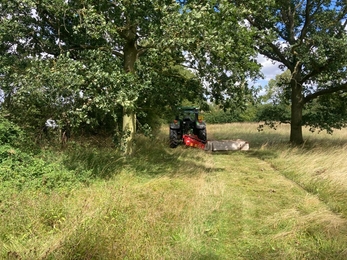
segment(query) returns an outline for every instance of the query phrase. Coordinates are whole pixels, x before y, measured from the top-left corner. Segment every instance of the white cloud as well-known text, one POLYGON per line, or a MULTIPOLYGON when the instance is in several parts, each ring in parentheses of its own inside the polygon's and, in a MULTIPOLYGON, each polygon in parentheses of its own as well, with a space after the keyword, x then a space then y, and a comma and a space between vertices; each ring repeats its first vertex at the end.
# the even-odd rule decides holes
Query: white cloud
POLYGON ((267 85, 268 81, 275 78, 275 77, 283 72, 279 67, 280 63, 270 60, 262 55, 259 54, 257 58, 257 60, 261 65, 262 67, 261 72, 263 73, 264 77, 264 79, 258 80, 255 85, 259 85, 263 86, 267 85))

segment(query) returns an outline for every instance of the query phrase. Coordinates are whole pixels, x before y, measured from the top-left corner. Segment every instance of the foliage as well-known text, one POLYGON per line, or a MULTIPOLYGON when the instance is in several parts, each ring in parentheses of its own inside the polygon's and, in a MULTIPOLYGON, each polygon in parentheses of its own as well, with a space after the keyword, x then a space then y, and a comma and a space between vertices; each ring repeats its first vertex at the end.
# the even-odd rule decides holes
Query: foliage
POLYGON ((257 120, 256 113, 257 115, 257 107, 255 106, 247 106, 245 110, 243 109, 237 109, 233 110, 227 109, 223 109, 219 106, 215 105, 211 106, 209 110, 204 112, 203 115, 204 119, 206 123, 215 124, 221 124, 235 122, 251 122, 257 120))
POLYGON ((70 171, 61 166, 61 162, 56 159, 53 154, 48 161, 40 157, 43 154, 38 153, 34 145, 30 142, 22 129, 5 118, 0 118, 0 181, 2 188, 7 189, 21 190, 26 189, 39 189, 49 191, 58 188, 66 188, 77 185, 79 183, 88 183, 90 176, 89 170, 81 171, 70 171))
MULTIPOLYGON (((303 118, 303 110, 307 104, 321 96, 335 93, 345 100, 343 93, 347 92, 347 85, 345 81, 347 75, 346 66, 347 44, 346 21, 347 10, 345 1, 303 1, 265 1, 263 8, 259 8, 254 2, 234 1, 239 8, 247 8, 243 16, 248 22, 250 27, 257 30, 258 34, 254 39, 254 47, 263 55, 271 60, 279 63, 281 68, 287 68, 290 72, 289 84, 283 90, 291 89, 289 100, 292 107, 291 112, 291 129, 290 140, 294 143, 303 143, 302 125, 307 125, 328 130, 336 124, 332 121, 317 121, 319 117, 313 117, 309 120, 303 118)), ((334 97, 328 107, 332 109, 330 113, 334 112, 334 97)), ((346 116, 333 118, 341 120, 341 125, 346 121, 346 116)))
POLYGON ((268 126, 272 128, 276 129, 279 123, 290 123, 290 108, 288 105, 280 104, 276 105, 268 104, 264 104, 259 106, 259 110, 257 112, 257 121, 264 122, 264 123, 259 125, 259 130, 263 130, 264 124, 268 126))
POLYGON ((24 134, 22 130, 16 125, 8 120, 4 118, 0 117, 0 146, 5 145, 17 146, 22 142, 24 138, 24 134))
POLYGON ((259 97, 261 103, 269 104, 270 103, 274 105, 289 105, 290 103, 291 92, 290 87, 290 82, 291 74, 289 70, 287 70, 282 73, 278 75, 276 75, 275 79, 270 79, 268 83, 264 88, 265 93, 259 97))
POLYGON ((265 87, 265 93, 259 97, 261 103, 257 112, 257 121, 265 122, 260 124, 258 129, 261 131, 264 129, 264 125, 270 126, 271 128, 275 128, 281 123, 290 123, 290 112, 291 110, 290 105, 290 101, 291 91, 289 87, 290 79, 291 75, 289 70, 286 70, 283 74, 277 75, 275 79, 271 79, 265 87))
POLYGON ((25 1, 4 1, 0 6, 1 19, 0 28, 0 79, 3 98, 1 108, 9 111, 11 120, 34 132, 39 131, 46 119, 53 116, 58 121, 67 116, 72 126, 94 131, 105 128, 121 134, 123 116, 139 114, 142 125, 157 111, 174 107, 185 99, 201 103, 207 99, 233 112, 245 108, 253 99, 254 88, 246 83, 260 76, 255 56, 259 53, 280 64, 281 69, 287 68, 288 80, 276 89, 274 95, 291 105, 291 142, 303 143, 302 125, 330 131, 334 127, 342 127, 347 120, 340 109, 332 109, 329 113, 334 120, 320 121, 324 113, 302 111, 314 107, 332 108, 336 100, 345 101, 346 83, 346 2, 341 0, 331 3, 327 1, 222 1, 155 1, 143 0, 114 2, 110 1, 46 1, 29 0, 25 1), (317 98, 325 95, 332 98, 317 98))
POLYGON ((347 126, 347 98, 346 93, 334 93, 327 95, 321 96, 306 105, 307 107, 305 112, 303 115, 303 120, 306 125, 310 126, 310 130, 313 131, 317 130, 320 131, 325 130, 329 133, 331 133, 336 129, 341 129, 347 126))
POLYGON ((34 131, 41 128, 46 118, 53 117, 59 121, 66 114, 73 127, 82 127, 86 129, 115 128, 115 132, 122 130, 122 115, 132 113, 141 114, 142 125, 146 124, 144 117, 164 108, 173 109, 184 99, 194 101, 208 98, 230 105, 236 103, 243 105, 251 89, 245 84, 245 78, 256 78, 259 67, 253 57, 255 53, 249 44, 252 40, 251 33, 245 26, 238 23, 240 16, 238 10, 225 2, 225 6, 220 5, 217 13, 212 1, 203 1, 199 4, 189 1, 183 7, 174 1, 150 1, 146 0, 128 1, 88 1, 32 1, 6 1, 0 5, 1 19, 1 56, 0 60, 1 88, 4 92, 4 102, 0 105, 10 112, 12 120, 34 131), (201 82, 210 82, 207 88, 201 82), (229 25, 233 26, 234 30, 229 31, 229 25), (184 68, 193 69, 193 74, 184 68))
MULTIPOLYGON (((346 94, 342 92, 335 93, 323 95, 316 98, 305 104, 305 109, 303 113, 303 121, 302 125, 308 126, 312 132, 316 130, 321 131, 325 130, 329 133, 332 133, 334 128, 336 129, 340 129, 346 126, 347 122, 346 94)), ((264 121, 265 125, 269 125, 271 127, 276 127, 280 123, 290 123, 290 114, 291 110, 290 105, 290 101, 291 91, 288 84, 290 77, 289 69, 280 75, 277 75, 275 81, 274 79, 270 80, 267 86, 265 86, 265 94, 260 97, 260 99, 263 104, 259 106, 258 116, 257 114, 258 121, 264 121)))
POLYGON ((209 124, 216 124, 221 123, 219 124, 234 122, 238 121, 237 118, 233 114, 226 112, 222 110, 212 110, 208 112, 205 112, 203 115, 204 121, 209 124))
POLYGON ((188 47, 187 59, 186 64, 197 73, 205 84, 205 96, 212 102, 218 104, 222 104, 224 108, 233 110, 237 107, 245 108, 246 104, 253 99, 252 94, 255 90, 247 84, 247 80, 259 78, 259 66, 255 60, 256 52, 253 48, 253 38, 256 32, 244 24, 242 14, 239 8, 229 1, 221 1, 217 4, 213 1, 201 1, 197 3, 194 1, 185 1, 182 10, 182 15, 185 21, 185 25, 190 26, 190 30, 179 28, 183 24, 178 24, 170 30, 176 30, 181 38, 186 38, 190 41, 188 47))
POLYGON ((0 168, 1 172, 0 179, 3 188, 18 190, 38 190, 49 191, 60 188, 65 189, 77 186, 81 183, 86 183, 90 181, 90 177, 88 172, 81 172, 81 174, 64 169, 59 162, 47 162, 42 159, 34 157, 26 153, 8 146, 0 146, 0 156, 1 164, 0 168))

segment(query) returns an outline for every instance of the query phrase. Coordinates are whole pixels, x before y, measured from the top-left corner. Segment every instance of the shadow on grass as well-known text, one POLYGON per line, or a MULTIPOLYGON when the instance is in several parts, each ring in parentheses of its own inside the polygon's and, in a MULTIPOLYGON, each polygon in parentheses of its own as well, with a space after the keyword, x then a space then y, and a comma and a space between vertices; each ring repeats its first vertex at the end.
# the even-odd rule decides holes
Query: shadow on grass
POLYGON ((263 160, 268 160, 277 158, 279 156, 277 151, 273 150, 252 150, 245 153, 245 154, 250 157, 254 157, 263 160))
POLYGON ((86 146, 76 145, 66 150, 66 157, 64 161, 64 166, 70 170, 76 171, 82 173, 88 172, 92 178, 97 178, 108 179, 121 172, 128 171, 135 175, 151 177, 160 176, 175 176, 179 175, 187 177, 192 177, 204 173, 212 172, 219 169, 207 166, 204 162, 204 151, 196 149, 192 149, 180 146, 174 149, 170 149, 166 141, 162 142, 155 140, 150 140, 146 138, 138 139, 134 155, 126 157, 120 152, 112 148, 96 148, 92 146, 86 146))
MULTIPOLYGON (((293 146, 290 143, 290 131, 289 127, 275 130, 267 128, 262 131, 256 132, 257 125, 244 125, 240 124, 237 128, 228 126, 224 128, 218 129, 210 135, 212 137, 211 140, 236 139, 241 139, 249 142, 251 149, 258 149, 265 145, 274 146, 278 145, 281 146, 293 146), (231 130, 226 131, 229 127, 231 130)), ((303 133, 304 143, 296 147, 299 147, 305 149, 310 149, 319 147, 328 148, 337 148, 346 147, 347 143, 347 139, 344 130, 340 133, 339 130, 334 131, 331 135, 324 132, 310 132, 303 126, 303 133)))
POLYGON ((340 149, 346 147, 347 147, 347 139, 345 140, 340 139, 332 137, 331 138, 327 137, 323 137, 325 138, 311 138, 305 141, 304 144, 301 145, 302 148, 306 150, 311 150, 316 148, 333 149, 340 149))
MULTIPOLYGON (((158 137, 152 140, 142 137, 138 139, 134 155, 130 157, 124 157, 121 152, 117 151, 109 145, 105 147, 90 145, 72 145, 66 151, 66 156, 64 161, 64 165, 67 169, 75 171, 78 174, 85 174, 94 178, 108 179, 113 176, 125 171, 129 171, 133 174, 151 177, 160 176, 176 176, 180 175, 190 177, 196 176, 203 173, 209 173, 224 170, 222 169, 217 169, 205 163, 206 156, 204 151, 197 149, 180 146, 175 149, 169 148, 169 144, 167 138, 160 134, 158 137)), ((248 141, 250 145, 250 151, 245 152, 246 156, 257 158, 263 160, 270 160, 278 157, 280 152, 294 147, 288 142, 289 136, 280 132, 273 131, 265 132, 257 132, 249 133, 240 131, 239 133, 235 133, 235 137, 248 141)), ((298 148, 311 149, 318 147, 330 148, 346 146, 346 142, 341 142, 341 140, 327 137, 323 137, 317 138, 313 135, 310 139, 298 148)), ((229 136, 219 138, 218 133, 214 133, 215 140, 219 140, 229 138, 229 136)), ((210 153, 215 156, 220 153, 210 153)))
POLYGON ((128 160, 128 167, 138 175, 145 175, 154 177, 157 176, 177 176, 192 177, 200 175, 200 174, 209 173, 221 170, 216 168, 212 165, 208 165, 206 162, 206 152, 196 148, 185 147, 184 145, 180 145, 176 148, 169 148, 168 140, 163 139, 162 143, 156 139, 153 143, 147 141, 140 143, 136 152, 135 156, 128 160))
POLYGON ((298 145, 290 143, 289 138, 290 138, 289 133, 277 132, 274 130, 270 130, 262 132, 251 132, 253 133, 245 132, 241 132, 235 133, 235 136, 240 139, 244 140, 248 142, 251 150, 247 152, 248 155, 264 160, 277 158, 280 152, 285 150, 292 149, 298 149, 304 151, 310 151, 316 149, 323 149, 327 151, 331 150, 332 151, 338 149, 345 149, 347 146, 347 139, 337 135, 333 135, 312 133, 304 133, 304 143, 298 145))
POLYGON ((222 259, 217 255, 216 255, 213 253, 208 253, 204 254, 196 253, 197 254, 193 254, 190 258, 187 259, 202 260, 215 260, 222 259))

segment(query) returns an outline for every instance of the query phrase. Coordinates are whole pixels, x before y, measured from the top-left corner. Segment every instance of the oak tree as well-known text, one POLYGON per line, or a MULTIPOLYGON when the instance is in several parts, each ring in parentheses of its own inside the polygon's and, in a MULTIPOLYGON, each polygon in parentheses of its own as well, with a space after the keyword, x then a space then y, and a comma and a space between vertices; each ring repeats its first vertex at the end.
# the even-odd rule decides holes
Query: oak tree
POLYGON ((136 115, 154 107, 174 106, 184 99, 209 99, 222 103, 225 107, 240 106, 251 93, 246 80, 258 76, 259 66, 254 58, 256 54, 252 44, 254 32, 246 26, 236 5, 227 5, 228 1, 222 1, 225 5, 212 1, 186 1, 182 4, 172 0, 134 0, 108 1, 92 0, 88 1, 40 0, 8 1, 0 3, 2 24, 1 53, 5 58, 1 60, 2 89, 4 90, 9 108, 13 105, 19 110, 27 109, 36 101, 39 114, 47 107, 47 113, 54 108, 75 115, 75 123, 82 122, 89 124, 107 114, 122 124, 123 139, 127 152, 131 154, 131 140, 135 131, 136 115), (183 67, 194 73, 194 77, 188 76, 181 72, 183 67), (119 114, 120 108, 122 116, 121 121, 119 114))
POLYGON ((343 0, 332 1, 320 0, 293 0, 289 1, 279 0, 262 1, 262 8, 254 1, 229 1, 240 7, 243 11, 250 28, 254 28, 259 32, 255 39, 255 47, 259 53, 271 60, 280 63, 280 67, 290 71, 289 87, 290 91, 291 115, 290 124, 291 124, 290 141, 297 144, 303 143, 302 126, 321 127, 328 129, 332 126, 343 126, 347 121, 347 116, 339 117, 339 125, 333 120, 320 123, 319 118, 307 120, 303 117, 303 110, 310 106, 313 101, 323 100, 326 108, 336 112, 334 100, 339 99, 342 103, 346 101, 347 84, 346 80, 347 76, 347 3, 343 0), (331 99, 327 98, 328 95, 334 95, 331 99))

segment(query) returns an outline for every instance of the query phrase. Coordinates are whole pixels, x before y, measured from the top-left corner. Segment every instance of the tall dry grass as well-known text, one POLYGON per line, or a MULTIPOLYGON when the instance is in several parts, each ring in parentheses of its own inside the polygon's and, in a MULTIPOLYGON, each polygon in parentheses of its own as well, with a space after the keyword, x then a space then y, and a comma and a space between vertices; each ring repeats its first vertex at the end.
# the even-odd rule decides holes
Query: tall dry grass
POLYGON ((125 158, 109 148, 86 146, 68 151, 68 158, 60 159, 71 168, 90 171, 93 178, 86 185, 49 191, 30 190, 2 193, 0 204, 0 258, 7 259, 342 259, 347 258, 346 181, 342 172, 346 167, 342 153, 346 151, 346 131, 335 132, 333 136, 305 132, 306 143, 300 147, 294 147, 289 144, 289 127, 282 124, 276 131, 266 129, 259 133, 256 124, 208 125, 208 139, 243 139, 249 141, 251 150, 246 152, 219 153, 207 153, 201 150, 182 147, 170 149, 167 142, 167 127, 153 140, 138 138, 136 152, 133 158, 125 158))
POLYGON ((216 125, 209 125, 210 139, 242 139, 249 142, 253 154, 269 162, 279 171, 285 176, 296 182, 310 192, 316 194, 323 200, 336 212, 341 213, 347 217, 347 176, 347 162, 346 158, 347 150, 347 129, 335 129, 332 135, 325 132, 310 132, 308 128, 303 128, 303 134, 305 142, 300 146, 294 146, 289 143, 290 126, 282 124, 278 126, 276 130, 267 128, 260 132, 257 131, 258 124, 252 123, 232 123, 234 124, 216 125))

